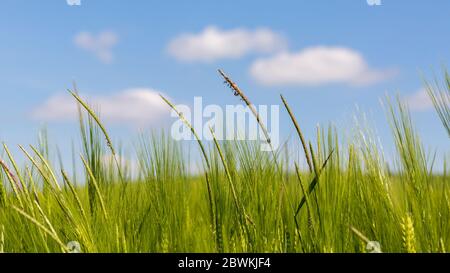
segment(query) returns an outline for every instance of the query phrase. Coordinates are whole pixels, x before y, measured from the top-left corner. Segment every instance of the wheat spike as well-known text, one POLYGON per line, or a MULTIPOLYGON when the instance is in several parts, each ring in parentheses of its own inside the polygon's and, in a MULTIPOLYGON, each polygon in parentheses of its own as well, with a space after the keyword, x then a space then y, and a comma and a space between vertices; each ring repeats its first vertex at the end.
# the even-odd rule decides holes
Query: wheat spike
POLYGON ((414 228, 413 221, 410 215, 406 215, 406 216, 402 218, 401 228, 402 230, 402 237, 404 250, 408 253, 416 253, 416 245, 414 228))

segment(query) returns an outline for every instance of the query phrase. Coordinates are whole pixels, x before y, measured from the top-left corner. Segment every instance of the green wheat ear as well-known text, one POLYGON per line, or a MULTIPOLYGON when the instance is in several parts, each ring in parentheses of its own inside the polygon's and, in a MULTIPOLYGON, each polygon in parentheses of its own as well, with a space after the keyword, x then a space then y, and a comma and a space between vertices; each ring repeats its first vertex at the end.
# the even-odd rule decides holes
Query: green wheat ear
POLYGON ((409 214, 402 218, 401 228, 402 232, 402 241, 404 250, 408 253, 416 253, 416 244, 414 226, 413 221, 410 215, 409 214))
POLYGON ((446 253, 446 250, 444 242, 442 238, 441 237, 439 241, 440 245, 440 252, 442 253, 446 253))

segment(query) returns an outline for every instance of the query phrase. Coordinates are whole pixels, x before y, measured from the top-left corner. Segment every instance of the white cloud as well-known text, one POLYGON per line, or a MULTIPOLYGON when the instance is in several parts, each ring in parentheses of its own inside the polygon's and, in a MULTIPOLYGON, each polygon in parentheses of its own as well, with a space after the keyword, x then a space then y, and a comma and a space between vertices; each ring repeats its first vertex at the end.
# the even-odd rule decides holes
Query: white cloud
POLYGON ((304 49, 298 52, 282 52, 273 56, 257 60, 251 65, 250 72, 253 78, 262 84, 267 85, 318 85, 332 83, 342 83, 354 85, 366 85, 380 81, 385 79, 393 74, 393 70, 375 70, 369 67, 362 55, 353 49, 342 47, 335 47, 317 46, 304 49))
MULTIPOLYGON (((158 91, 146 88, 137 88, 133 89, 128 89, 118 93, 108 96, 90 96, 86 101, 95 109, 99 109, 101 119, 111 123, 126 124, 130 124, 140 127, 144 127, 157 122, 170 115, 170 109, 161 98, 158 91)), ((32 112, 32 117, 39 120, 50 121, 62 121, 75 120, 77 117, 77 102, 72 96, 67 94, 63 95, 56 95, 51 97, 32 112)))
POLYGON ((428 94, 425 88, 423 88, 411 95, 405 97, 404 101, 406 102, 410 109, 410 110, 418 112, 425 111, 433 108, 433 104, 431 99, 428 94))
POLYGON ((251 31, 243 28, 239 28, 230 30, 222 30, 213 26, 207 26, 201 33, 193 34, 189 33, 181 35, 170 42, 168 46, 168 52, 177 59, 183 61, 193 61, 210 62, 215 60, 228 58, 235 59, 250 53, 269 53, 286 48, 286 42, 284 38, 268 29, 262 28, 251 31))
POLYGON ((133 177, 137 177, 139 173, 140 169, 139 162, 134 158, 117 154, 114 157, 112 154, 108 153, 102 156, 102 163, 106 166, 114 166, 115 169, 116 160, 118 161, 121 167, 127 171, 127 174, 129 174, 133 177))
POLYGON ((98 34, 99 35, 94 35, 88 32, 81 32, 76 35, 74 40, 75 45, 82 49, 92 53, 100 60, 105 63, 111 63, 114 58, 112 50, 114 46, 118 43, 118 35, 114 32, 109 31, 105 31, 98 34))

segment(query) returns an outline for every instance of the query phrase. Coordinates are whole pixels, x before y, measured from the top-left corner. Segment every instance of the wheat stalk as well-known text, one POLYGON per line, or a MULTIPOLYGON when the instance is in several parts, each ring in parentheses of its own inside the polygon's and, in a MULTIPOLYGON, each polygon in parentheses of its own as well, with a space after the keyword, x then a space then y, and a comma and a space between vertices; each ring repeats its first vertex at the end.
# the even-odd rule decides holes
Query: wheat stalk
POLYGON ((6 163, 5 161, 0 158, 0 165, 4 170, 7 175, 13 181, 16 188, 16 189, 20 190, 21 188, 21 186, 17 179, 17 178, 14 174, 10 169, 6 163))
POLYGON ((282 101, 293 123, 299 137, 301 141, 302 147, 304 151, 306 159, 310 172, 314 171, 313 170, 313 166, 311 159, 306 143, 305 139, 301 130, 296 119, 291 110, 287 102, 283 96, 284 95, 280 95, 282 101))
POLYGON ((237 84, 232 81, 220 68, 218 71, 220 75, 224 78, 226 84, 235 92, 235 96, 239 96, 249 108, 256 119, 259 125, 260 125, 266 139, 267 143, 271 145, 271 140, 268 132, 264 124, 261 120, 260 116, 256 110, 254 106, 247 97, 241 90, 237 85, 237 84))
POLYGON ((111 152, 117 167, 119 178, 121 182, 124 182, 124 179, 122 173, 121 167, 114 147, 108 133, 106 129, 101 122, 99 118, 95 113, 88 105, 87 103, 83 101, 79 95, 76 92, 69 90, 68 91, 78 102, 88 113, 94 120, 99 127, 103 134, 106 140, 106 143, 111 152))

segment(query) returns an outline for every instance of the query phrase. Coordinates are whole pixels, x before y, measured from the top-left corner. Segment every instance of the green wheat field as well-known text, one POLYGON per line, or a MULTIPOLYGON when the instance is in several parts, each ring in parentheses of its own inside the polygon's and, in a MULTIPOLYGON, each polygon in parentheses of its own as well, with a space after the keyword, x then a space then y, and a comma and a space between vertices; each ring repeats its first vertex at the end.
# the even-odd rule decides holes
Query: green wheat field
MULTIPOLYGON (((294 117, 291 110, 302 105, 290 105, 282 95, 279 102, 296 135, 293 141, 297 143, 304 160, 298 163, 287 155, 288 147, 282 147, 272 152, 262 152, 259 148, 260 142, 236 141, 196 141, 195 147, 202 159, 200 173, 193 175, 189 170, 188 151, 166 133, 140 137, 134 152, 138 161, 137 175, 132 175, 132 167, 122 159, 120 146, 111 140, 101 118, 73 89, 71 93, 79 109, 79 123, 82 143, 81 154, 74 152, 74 161, 82 167, 82 172, 66 171, 58 161, 50 160, 49 144, 45 137, 35 146, 20 146, 22 153, 13 155, 5 143, 0 154, 0 252, 84 252, 130 252, 135 253, 162 252, 274 252, 278 253, 293 252, 301 253, 320 252, 445 252, 450 250, 450 206, 449 151, 444 152, 444 158, 435 158, 432 151, 426 151, 416 131, 407 107, 400 98, 383 100, 397 153, 389 156, 395 161, 388 164, 383 151, 377 143, 377 136, 369 126, 355 125, 356 137, 344 139, 332 125, 317 129, 314 139, 305 139, 301 129, 301 121, 309 117, 294 117)), ((424 83, 438 115, 450 138, 450 75, 445 71, 442 78, 424 83)), ((220 71, 232 91, 249 107, 251 102, 233 81, 220 71)), ((175 106, 165 98, 161 98, 176 111, 175 106)), ((196 133, 187 120, 186 126, 196 133)))

